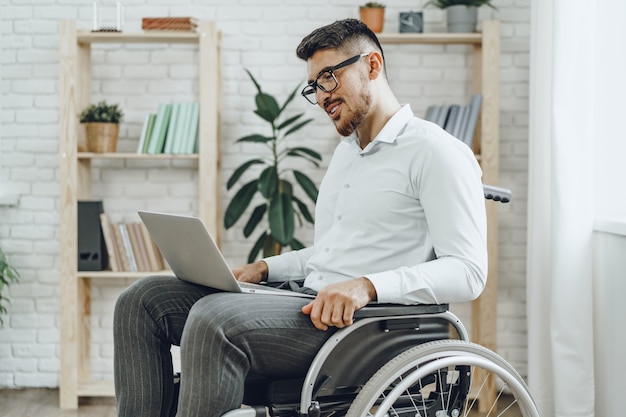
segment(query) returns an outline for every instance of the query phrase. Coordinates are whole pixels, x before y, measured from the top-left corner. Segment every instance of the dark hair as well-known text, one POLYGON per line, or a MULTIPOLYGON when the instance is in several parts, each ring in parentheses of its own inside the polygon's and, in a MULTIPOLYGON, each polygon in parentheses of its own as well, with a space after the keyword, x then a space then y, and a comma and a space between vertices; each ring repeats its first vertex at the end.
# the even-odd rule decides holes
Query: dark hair
POLYGON ((375 34, 362 22, 356 19, 344 19, 316 29, 304 38, 297 48, 296 53, 299 58, 306 61, 317 51, 323 49, 338 49, 350 54, 355 54, 367 52, 372 48, 378 51, 384 59, 383 51, 379 41, 375 34))

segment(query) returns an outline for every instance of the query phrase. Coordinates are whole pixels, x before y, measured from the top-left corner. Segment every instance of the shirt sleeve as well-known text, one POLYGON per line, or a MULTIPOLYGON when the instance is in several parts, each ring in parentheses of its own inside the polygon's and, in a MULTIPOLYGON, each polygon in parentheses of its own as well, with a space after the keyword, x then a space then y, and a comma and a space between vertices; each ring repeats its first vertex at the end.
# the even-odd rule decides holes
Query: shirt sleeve
POLYGON ((289 252, 262 259, 268 266, 268 282, 295 280, 306 278, 306 265, 308 260, 313 254, 313 247, 311 247, 289 252))
POLYGON ((415 180, 418 187, 418 198, 423 207, 435 256, 433 260, 415 265, 404 266, 400 268, 366 275, 376 287, 378 302, 407 304, 426 303, 432 304, 462 302, 476 299, 485 287, 487 275, 486 213, 481 178, 481 171, 472 152, 463 144, 442 139, 440 143, 433 146, 429 155, 424 156, 422 168, 415 180))

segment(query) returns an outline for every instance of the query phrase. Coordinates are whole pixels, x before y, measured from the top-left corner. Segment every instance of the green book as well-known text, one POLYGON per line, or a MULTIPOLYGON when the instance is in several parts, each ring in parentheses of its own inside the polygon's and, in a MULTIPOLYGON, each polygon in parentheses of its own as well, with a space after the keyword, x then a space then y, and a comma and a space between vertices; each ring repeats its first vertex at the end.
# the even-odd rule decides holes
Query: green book
POLYGON ((152 154, 159 154, 163 152, 163 149, 167 131, 171 115, 172 105, 170 104, 160 104, 158 109, 155 124, 150 139, 147 153, 152 154))
POLYGON ((154 123, 156 118, 156 114, 152 113, 147 115, 146 116, 139 144, 137 149, 137 153, 146 153, 148 148, 149 140, 152 131, 154 126, 154 123))
POLYGON ((185 138, 185 133, 186 127, 188 123, 189 113, 189 103, 181 103, 181 110, 180 123, 176 126, 175 141, 175 145, 173 153, 177 154, 181 154, 183 150, 184 146, 185 138))
POLYGON ((175 143, 175 131, 180 123, 180 115, 181 103, 173 103, 172 107, 170 120, 165 141, 163 153, 168 154, 172 154, 174 149, 175 143))
POLYGON ((196 153, 198 138, 199 116, 199 102, 192 102, 191 113, 189 128, 187 132, 187 139, 184 151, 187 154, 191 154, 196 153))

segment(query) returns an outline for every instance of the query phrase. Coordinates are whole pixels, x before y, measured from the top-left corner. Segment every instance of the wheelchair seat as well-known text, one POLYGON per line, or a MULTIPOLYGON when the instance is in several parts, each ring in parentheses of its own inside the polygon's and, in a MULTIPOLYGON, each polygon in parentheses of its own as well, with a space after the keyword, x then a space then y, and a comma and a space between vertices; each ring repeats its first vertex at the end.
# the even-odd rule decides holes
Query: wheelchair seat
MULTIPOLYGON (((328 355, 321 354, 312 365, 313 369, 317 362, 319 369, 314 377, 311 397, 322 404, 331 403, 335 408, 340 401, 348 405, 367 381, 388 361, 400 353, 414 346, 435 340, 450 339, 450 317, 443 318, 438 315, 448 314, 448 305, 413 305, 379 304, 373 303, 355 312, 355 323, 351 326, 338 330, 326 345, 330 345, 328 355)), ((293 415, 301 402, 303 389, 308 383, 305 378, 282 380, 273 380, 251 375, 246 382, 244 404, 254 406, 265 405, 269 408, 271 416, 293 415)), ((456 333, 465 333, 462 329, 456 333)))

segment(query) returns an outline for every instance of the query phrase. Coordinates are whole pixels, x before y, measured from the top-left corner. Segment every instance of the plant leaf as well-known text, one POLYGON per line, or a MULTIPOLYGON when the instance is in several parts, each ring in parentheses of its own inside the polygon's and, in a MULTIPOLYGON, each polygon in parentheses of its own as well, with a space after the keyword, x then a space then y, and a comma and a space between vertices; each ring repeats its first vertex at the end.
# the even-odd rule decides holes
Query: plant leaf
POLYGON ((312 119, 308 119, 290 128, 284 135, 284 137, 286 137, 292 133, 296 132, 297 131, 312 121, 314 120, 312 119))
POLYGON ((267 202, 257 206, 254 210, 250 218, 246 224, 243 230, 244 237, 249 237, 254 230, 262 219, 267 209, 267 202))
POLYGON ((237 138, 236 143, 243 142, 266 143, 275 139, 272 137, 263 136, 259 134, 253 134, 238 139, 237 138))
POLYGON ((277 171, 275 166, 269 166, 264 170, 259 177, 258 184, 258 189, 265 198, 270 198, 276 191, 278 180, 278 176, 277 171))
POLYGON ((290 118, 279 125, 277 128, 279 130, 283 129, 294 122, 298 119, 304 115, 304 113, 302 113, 300 114, 290 118))
POLYGON ((310 178, 304 174, 298 171, 294 170, 293 172, 296 180, 298 182, 305 192, 314 203, 316 202, 318 194, 318 189, 310 178))
POLYGON ((293 199, 296 203, 300 212, 301 212, 303 216, 309 223, 314 224, 314 220, 308 208, 301 200, 294 196, 293 195, 293 199))
POLYGON ((269 224, 272 236, 282 245, 285 246, 289 244, 293 238, 295 227, 295 223, 294 219, 295 215, 292 203, 292 195, 280 192, 277 196, 270 201, 268 216, 269 224))
POLYGON ((254 195, 257 191, 258 180, 254 180, 242 186, 242 187, 235 195, 227 207, 224 217, 224 225, 227 230, 234 225, 248 207, 254 195))
POLYGON ((322 159, 321 155, 315 151, 309 148, 303 147, 298 147, 290 149, 290 152, 296 152, 305 154, 317 160, 321 161, 322 159))
POLYGON ((297 93, 299 88, 300 88, 300 84, 299 83, 288 97, 280 110, 282 114, 282 112, 287 106, 295 97, 297 93))
POLYGON ((227 185, 227 190, 229 190, 238 180, 245 171, 251 166, 257 164, 261 164, 265 161, 258 159, 254 159, 249 161, 248 161, 240 166, 236 169, 228 180, 227 185))
POLYGON ((244 69, 254 84, 258 92, 261 93, 262 91, 262 90, 259 84, 255 78, 252 74, 248 69, 244 69))
POLYGON ((280 109, 276 100, 273 96, 265 93, 260 93, 256 95, 255 99, 257 107, 257 114, 269 122, 274 122, 276 118, 280 115, 280 109))
POLYGON ((259 237, 253 246, 250 252, 249 253, 247 263, 251 263, 255 261, 261 249, 264 245, 268 236, 266 232, 264 231, 259 237))
POLYGON ((289 246, 293 249, 291 250, 296 250, 303 249, 305 246, 300 241, 295 238, 293 238, 289 246))

